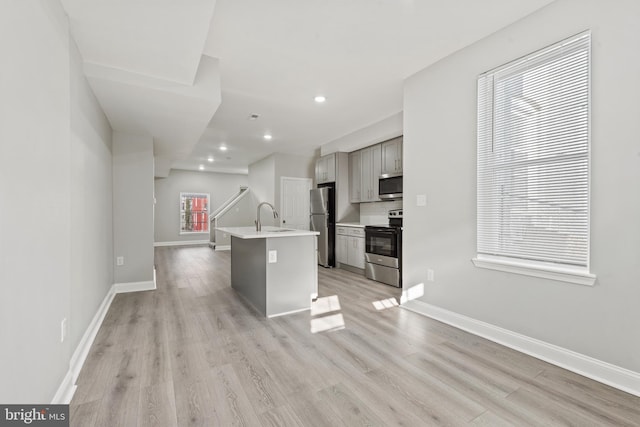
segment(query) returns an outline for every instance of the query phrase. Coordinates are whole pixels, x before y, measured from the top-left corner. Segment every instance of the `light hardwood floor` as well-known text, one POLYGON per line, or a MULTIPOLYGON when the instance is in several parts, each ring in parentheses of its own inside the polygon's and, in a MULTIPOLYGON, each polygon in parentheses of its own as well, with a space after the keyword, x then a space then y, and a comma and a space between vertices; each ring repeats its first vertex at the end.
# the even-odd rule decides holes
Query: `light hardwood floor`
POLYGON ((319 298, 312 311, 271 319, 260 318, 230 287, 230 252, 215 252, 206 247, 156 248, 157 290, 116 295, 84 365, 71 406, 71 425, 76 426, 345 426, 511 425, 640 426, 640 399, 430 319, 394 306, 393 299, 399 300, 399 290, 341 270, 319 268, 319 298))

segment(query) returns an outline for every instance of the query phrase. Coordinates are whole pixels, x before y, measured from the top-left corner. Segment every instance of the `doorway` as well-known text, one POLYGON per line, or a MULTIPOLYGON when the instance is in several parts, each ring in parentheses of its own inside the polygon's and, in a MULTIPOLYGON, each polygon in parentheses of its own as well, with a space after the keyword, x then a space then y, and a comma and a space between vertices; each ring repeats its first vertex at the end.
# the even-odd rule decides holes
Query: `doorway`
POLYGON ((312 179, 307 178, 281 177, 281 192, 280 215, 282 227, 304 230, 310 230, 310 219, 310 191, 312 187, 312 179))

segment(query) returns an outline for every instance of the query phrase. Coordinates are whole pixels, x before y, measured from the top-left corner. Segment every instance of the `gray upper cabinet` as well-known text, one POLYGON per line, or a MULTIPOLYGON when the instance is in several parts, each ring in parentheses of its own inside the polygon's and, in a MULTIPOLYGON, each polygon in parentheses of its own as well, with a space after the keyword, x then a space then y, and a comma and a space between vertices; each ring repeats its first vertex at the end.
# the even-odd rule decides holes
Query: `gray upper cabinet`
POLYGON ((402 173, 402 154, 403 138, 400 137, 381 143, 382 153, 382 174, 398 174, 402 173))
POLYGON ((362 201, 362 168, 361 161, 362 157, 361 155, 362 151, 357 151, 349 154, 349 162, 350 184, 350 202, 355 203, 362 201))
POLYGON ((379 191, 378 182, 382 167, 381 144, 376 144, 360 151, 361 155, 361 194, 360 201, 363 202, 379 201, 379 191))
POLYGON ((336 181, 336 158, 335 153, 334 153, 323 156, 316 160, 315 175, 316 173, 316 183, 318 184, 336 181))

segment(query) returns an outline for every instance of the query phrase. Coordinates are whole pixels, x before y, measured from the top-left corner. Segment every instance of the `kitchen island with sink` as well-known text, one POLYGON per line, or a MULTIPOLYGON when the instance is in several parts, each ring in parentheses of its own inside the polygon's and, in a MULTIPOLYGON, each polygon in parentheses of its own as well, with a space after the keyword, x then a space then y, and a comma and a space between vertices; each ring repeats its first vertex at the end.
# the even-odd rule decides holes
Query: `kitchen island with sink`
POLYGON ((255 227, 225 227, 215 229, 231 235, 231 286, 256 308, 264 316, 273 317, 310 309, 311 300, 317 296, 317 232, 264 226, 257 232, 255 227))

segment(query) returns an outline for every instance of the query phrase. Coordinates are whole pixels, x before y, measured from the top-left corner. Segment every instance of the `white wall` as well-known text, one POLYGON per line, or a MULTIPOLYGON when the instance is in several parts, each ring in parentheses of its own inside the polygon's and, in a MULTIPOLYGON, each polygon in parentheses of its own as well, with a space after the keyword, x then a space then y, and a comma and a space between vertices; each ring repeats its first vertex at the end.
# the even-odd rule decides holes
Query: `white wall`
POLYGON ((640 45, 640 3, 635 0, 598 1, 558 0, 551 5, 418 73, 406 80, 404 111, 404 267, 404 287, 425 283, 425 293, 421 301, 586 355, 636 372, 640 372, 640 229, 640 105, 640 56, 635 53, 640 45), (598 277, 596 286, 589 287, 475 268, 471 262, 476 250, 476 81, 478 74, 587 29, 592 29, 592 130, 591 269, 598 277), (415 207, 417 194, 427 194, 427 207, 415 207), (435 282, 426 282, 426 268, 435 269, 435 282))
POLYGON ((114 281, 119 284, 126 283, 149 282, 153 280, 154 258, 154 241, 153 208, 154 175, 153 142, 151 137, 113 132, 113 219, 114 281), (115 267, 115 257, 124 256, 124 265, 115 267))
POLYGON ((82 77, 77 51, 69 36, 67 18, 58 1, 23 0, 0 3, 0 47, 3 57, 0 85, 0 343, 0 403, 45 403, 50 402, 68 370, 71 354, 111 280, 110 250, 110 168, 109 127, 82 77), (95 216, 95 223, 79 222, 77 209, 95 216), (67 319, 69 333, 61 344, 61 321, 67 319), (82 234, 92 232, 98 237, 94 241, 87 241, 82 234), (78 265, 84 262, 87 270, 77 272, 78 265), (78 258, 80 249, 85 252, 78 258), (99 241, 103 236, 108 242, 99 241))
POLYGON ((168 242, 202 240, 209 240, 209 233, 201 234, 180 234, 180 222, 179 199, 181 192, 189 192, 208 193, 210 197, 209 213, 211 213, 227 200, 238 192, 241 186, 248 186, 248 175, 171 170, 167 178, 156 178, 154 182, 156 203, 155 208, 155 242, 168 242))

